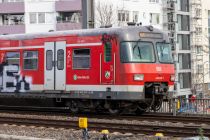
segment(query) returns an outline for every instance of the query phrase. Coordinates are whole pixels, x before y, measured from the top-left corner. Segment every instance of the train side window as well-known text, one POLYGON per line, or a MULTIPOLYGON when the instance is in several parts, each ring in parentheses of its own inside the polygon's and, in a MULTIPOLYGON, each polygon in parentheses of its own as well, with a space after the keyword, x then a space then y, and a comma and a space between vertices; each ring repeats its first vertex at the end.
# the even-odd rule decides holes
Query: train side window
POLYGON ((47 50, 46 55, 46 69, 48 70, 52 70, 53 68, 53 54, 52 50, 47 50))
POLYGON ((57 66, 58 70, 63 70, 64 68, 64 50, 63 49, 59 49, 57 52, 57 66))
POLYGON ((106 42, 104 45, 104 61, 106 62, 110 62, 111 60, 112 50, 112 46, 111 42, 106 42))
POLYGON ((6 55, 6 60, 8 64, 11 64, 20 65, 20 52, 7 52, 6 55))
POLYGON ((24 51, 23 56, 24 54, 23 60, 24 58, 24 65, 23 63, 24 69, 25 70, 34 70, 38 69, 38 51, 24 51))
POLYGON ((77 49, 73 50, 73 69, 89 69, 90 67, 90 49, 77 49))

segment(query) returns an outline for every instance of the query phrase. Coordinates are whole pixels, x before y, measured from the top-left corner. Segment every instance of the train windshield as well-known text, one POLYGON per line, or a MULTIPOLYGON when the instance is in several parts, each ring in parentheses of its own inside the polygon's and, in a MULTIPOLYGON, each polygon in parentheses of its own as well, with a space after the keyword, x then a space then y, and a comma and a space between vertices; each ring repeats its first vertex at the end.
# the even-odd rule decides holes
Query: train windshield
POLYGON ((171 45, 166 43, 157 43, 156 46, 157 46, 158 58, 161 63, 173 63, 172 54, 171 49, 171 45))
POLYGON ((121 45, 121 50, 120 48, 121 54, 121 61, 126 63, 130 62, 131 64, 132 62, 135 63, 143 62, 150 63, 155 61, 154 51, 153 44, 150 42, 143 42, 137 41, 139 42, 122 42, 121 45))

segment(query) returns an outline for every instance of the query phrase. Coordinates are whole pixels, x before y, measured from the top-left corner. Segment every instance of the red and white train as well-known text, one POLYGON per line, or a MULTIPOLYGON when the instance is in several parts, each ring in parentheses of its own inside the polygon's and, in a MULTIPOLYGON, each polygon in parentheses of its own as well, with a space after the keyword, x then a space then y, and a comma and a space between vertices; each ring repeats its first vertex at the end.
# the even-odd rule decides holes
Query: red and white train
POLYGON ((174 85, 174 68, 169 40, 166 34, 161 31, 150 26, 145 27, 141 26, 130 27, 110 28, 52 32, 40 34, 6 35, 0 36, 0 61, 1 65, 0 70, 0 97, 8 96, 15 97, 35 98, 40 97, 57 99, 55 101, 64 103, 64 105, 69 107, 72 112, 76 112, 83 109, 105 109, 112 113, 117 113, 126 109, 130 111, 145 110, 148 108, 158 109, 161 104, 163 97, 168 94, 172 93, 174 85))

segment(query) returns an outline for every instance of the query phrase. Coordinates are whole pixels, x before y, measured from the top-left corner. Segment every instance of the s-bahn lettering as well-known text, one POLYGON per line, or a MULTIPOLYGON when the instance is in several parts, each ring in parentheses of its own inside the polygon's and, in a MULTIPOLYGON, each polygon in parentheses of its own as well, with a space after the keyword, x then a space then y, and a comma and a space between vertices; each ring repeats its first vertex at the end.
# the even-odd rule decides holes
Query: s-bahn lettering
POLYGON ((79 76, 75 74, 73 77, 74 80, 87 80, 91 78, 87 75, 88 76, 83 75, 79 75, 79 76))
POLYGON ((54 32, 38 34, 12 35, 8 35, 0 36, 0 95, 6 95, 15 98, 14 94, 23 92, 28 94, 17 94, 18 97, 31 98, 52 98, 58 102, 57 98, 61 99, 59 104, 69 108, 74 113, 88 109, 94 110, 107 111, 114 115, 122 111, 142 113, 149 109, 156 111, 159 109, 162 103, 162 99, 170 93, 173 93, 174 79, 174 67, 169 39, 165 33, 157 29, 140 26, 135 27, 125 27, 98 29, 94 29, 54 32), (139 33, 143 33, 141 39, 139 33))

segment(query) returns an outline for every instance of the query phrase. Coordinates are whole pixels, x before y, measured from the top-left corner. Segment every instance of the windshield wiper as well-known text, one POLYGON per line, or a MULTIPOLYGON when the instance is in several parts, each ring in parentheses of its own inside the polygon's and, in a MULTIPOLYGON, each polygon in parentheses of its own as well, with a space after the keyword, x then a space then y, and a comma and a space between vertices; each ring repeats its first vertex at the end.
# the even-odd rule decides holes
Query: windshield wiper
POLYGON ((136 47, 138 47, 138 52, 139 54, 138 55, 140 59, 142 59, 141 52, 141 50, 139 46, 138 45, 139 42, 137 42, 137 43, 133 48, 133 53, 136 47))
POLYGON ((138 45, 138 50, 140 59, 142 59, 140 47, 138 45))

